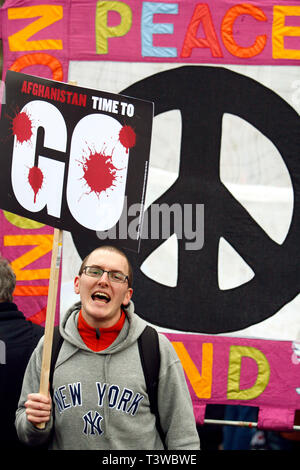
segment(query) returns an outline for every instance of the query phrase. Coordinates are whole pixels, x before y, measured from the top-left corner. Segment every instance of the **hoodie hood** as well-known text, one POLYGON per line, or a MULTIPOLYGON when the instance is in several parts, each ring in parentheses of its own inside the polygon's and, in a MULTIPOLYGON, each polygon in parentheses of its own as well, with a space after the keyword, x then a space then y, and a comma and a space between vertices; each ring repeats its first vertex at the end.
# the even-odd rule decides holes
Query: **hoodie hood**
MULTIPOLYGON (((126 316, 124 325, 120 333, 116 339, 106 350, 97 352, 95 354, 105 354, 109 353, 112 354, 123 350, 132 345, 138 338, 146 327, 147 323, 136 315, 134 311, 134 305, 132 301, 130 301, 129 305, 124 309, 126 316)), ((81 302, 77 302, 71 307, 67 311, 61 320, 60 327, 60 332, 63 338, 75 348, 90 351, 90 350, 84 343, 78 331, 77 325, 79 314, 81 307, 81 302)))

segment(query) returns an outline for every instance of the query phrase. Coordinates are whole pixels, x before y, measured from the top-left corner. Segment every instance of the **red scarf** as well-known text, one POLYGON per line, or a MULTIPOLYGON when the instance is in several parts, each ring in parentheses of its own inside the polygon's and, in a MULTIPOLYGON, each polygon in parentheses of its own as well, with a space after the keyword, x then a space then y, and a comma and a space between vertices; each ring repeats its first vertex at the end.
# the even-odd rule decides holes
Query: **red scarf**
POLYGON ((97 329, 88 325, 88 324, 83 317, 81 309, 79 313, 78 324, 78 330, 80 334, 82 339, 88 348, 96 352, 101 351, 107 348, 114 342, 121 330, 124 324, 125 320, 125 314, 123 310, 120 318, 116 324, 108 328, 101 328, 97 329))

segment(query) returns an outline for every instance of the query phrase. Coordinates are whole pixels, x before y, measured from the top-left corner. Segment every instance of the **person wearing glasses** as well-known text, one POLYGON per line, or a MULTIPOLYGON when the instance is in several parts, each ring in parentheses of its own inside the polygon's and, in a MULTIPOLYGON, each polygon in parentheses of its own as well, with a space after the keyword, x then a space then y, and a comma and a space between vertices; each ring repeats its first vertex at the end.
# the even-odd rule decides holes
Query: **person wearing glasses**
MULTIPOLYGON (((135 313, 132 299, 132 269, 126 254, 112 246, 103 246, 94 250, 84 259, 74 282, 75 291, 81 299, 67 311, 60 324, 60 332, 64 340, 58 356, 54 373, 52 399, 38 394, 42 351, 42 340, 33 354, 25 375, 16 418, 16 427, 20 441, 32 445, 47 444, 50 449, 96 450, 163 450, 164 446, 156 427, 154 415, 150 412, 149 399, 147 394, 144 375, 140 359, 137 341, 147 323, 135 313), (38 428, 39 423, 46 423, 44 429, 38 428)), ((158 404, 161 424, 165 434, 166 447, 173 450, 184 449, 198 450, 200 446, 192 405, 182 366, 173 347, 165 335, 159 333, 159 343, 161 362, 159 377, 158 404)))

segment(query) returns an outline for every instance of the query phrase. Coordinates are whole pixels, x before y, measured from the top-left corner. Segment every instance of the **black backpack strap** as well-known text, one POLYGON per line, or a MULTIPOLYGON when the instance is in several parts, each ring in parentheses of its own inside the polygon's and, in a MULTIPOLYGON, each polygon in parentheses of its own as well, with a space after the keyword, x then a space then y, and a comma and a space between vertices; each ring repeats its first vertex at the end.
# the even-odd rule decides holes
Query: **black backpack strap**
POLYGON ((54 328, 53 335, 52 352, 51 356, 50 371, 49 375, 50 393, 52 397, 53 391, 53 386, 52 388, 54 370, 57 359, 61 346, 63 342, 63 339, 59 331, 59 326, 55 326, 54 328))
POLYGON ((160 363, 159 339, 157 331, 148 325, 138 339, 138 345, 147 388, 147 392, 149 397, 151 411, 156 417, 156 426, 165 447, 165 441, 164 434, 161 427, 158 409, 158 404, 157 399, 160 363))

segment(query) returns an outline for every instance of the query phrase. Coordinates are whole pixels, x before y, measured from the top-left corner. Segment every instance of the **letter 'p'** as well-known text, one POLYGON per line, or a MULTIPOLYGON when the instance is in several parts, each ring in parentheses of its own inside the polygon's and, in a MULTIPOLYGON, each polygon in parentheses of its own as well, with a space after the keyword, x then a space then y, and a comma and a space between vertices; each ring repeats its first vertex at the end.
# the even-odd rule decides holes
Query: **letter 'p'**
POLYGON ((96 34, 96 50, 97 54, 108 54, 108 38, 119 37, 123 36, 130 30, 132 22, 132 11, 130 7, 126 4, 122 2, 117 1, 113 2, 109 1, 98 1, 96 8, 96 22, 95 26, 96 34), (120 16, 120 23, 115 26, 108 26, 108 11, 113 11, 117 12, 120 16))

